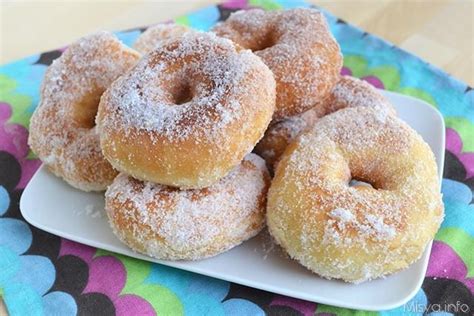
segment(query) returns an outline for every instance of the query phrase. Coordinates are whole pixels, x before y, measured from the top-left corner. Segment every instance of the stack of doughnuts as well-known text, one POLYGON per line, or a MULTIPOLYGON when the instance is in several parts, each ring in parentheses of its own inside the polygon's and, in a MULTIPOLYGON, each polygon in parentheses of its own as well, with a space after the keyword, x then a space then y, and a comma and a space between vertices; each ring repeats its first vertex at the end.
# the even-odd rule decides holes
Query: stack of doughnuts
POLYGON ((53 173, 74 187, 86 191, 105 191, 105 209, 112 229, 118 238, 135 251, 164 260, 198 260, 222 253, 256 235, 266 226, 276 242, 294 259, 322 277, 359 282, 383 276, 405 268, 419 258, 439 227, 443 214, 434 157, 429 147, 416 132, 398 118, 392 105, 373 87, 359 79, 340 76, 342 57, 339 46, 331 34, 324 16, 314 8, 267 12, 254 9, 234 13, 210 32, 202 32, 174 24, 160 24, 149 28, 137 40, 133 49, 125 46, 113 34, 101 32, 80 39, 49 67, 41 88, 41 101, 31 119, 29 143, 35 153, 53 173), (352 180, 364 181, 364 185, 351 185, 352 180))
POLYGON ((121 172, 106 192, 106 209, 113 229, 122 241, 137 251, 162 259, 180 259, 195 260, 215 255, 232 247, 257 234, 264 227, 266 195, 270 179, 265 162, 250 151, 262 136, 272 117, 275 104, 275 83, 272 73, 258 57, 227 40, 210 33, 186 32, 182 36, 166 41, 143 57, 132 70, 115 81, 103 95, 100 102, 96 119, 103 154, 116 170, 121 172))

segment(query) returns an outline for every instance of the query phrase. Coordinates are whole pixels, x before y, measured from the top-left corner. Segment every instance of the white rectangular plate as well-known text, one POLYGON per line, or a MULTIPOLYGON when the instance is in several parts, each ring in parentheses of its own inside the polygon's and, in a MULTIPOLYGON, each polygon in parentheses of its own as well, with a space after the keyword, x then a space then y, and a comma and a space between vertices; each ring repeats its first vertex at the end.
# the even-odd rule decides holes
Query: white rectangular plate
MULTIPOLYGON (((370 310, 383 310, 398 307, 413 297, 419 289, 423 281, 429 258, 431 243, 426 249, 421 259, 407 269, 386 278, 355 285, 333 280, 326 280, 310 272, 296 262, 282 255, 279 249, 268 249, 268 239, 265 246, 265 236, 258 236, 227 252, 210 259, 192 262, 180 261, 161 261, 133 252, 116 238, 109 227, 106 217, 103 212, 104 204, 103 194, 82 192, 71 187, 41 167, 25 189, 21 198, 20 207, 24 218, 31 224, 50 233, 84 244, 141 259, 154 262, 280 294, 326 304, 348 308, 370 310)), ((445 142, 444 123, 441 114, 431 106, 417 99, 389 92, 382 91, 395 106, 400 117, 421 134, 434 152, 439 169, 439 176, 441 180, 444 161, 444 152, 445 142)))

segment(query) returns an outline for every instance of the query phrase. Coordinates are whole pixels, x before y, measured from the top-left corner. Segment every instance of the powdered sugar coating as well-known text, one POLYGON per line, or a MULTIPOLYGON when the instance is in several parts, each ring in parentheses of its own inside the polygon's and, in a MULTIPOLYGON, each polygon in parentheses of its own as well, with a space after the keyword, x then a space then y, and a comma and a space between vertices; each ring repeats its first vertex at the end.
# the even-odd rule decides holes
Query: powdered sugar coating
POLYGON ((102 148, 105 155, 117 169, 140 179, 185 188, 201 188, 214 183, 236 166, 262 136, 271 119, 275 100, 275 82, 270 71, 259 58, 247 50, 240 50, 230 41, 211 34, 196 31, 187 33, 176 39, 164 42, 143 58, 132 71, 115 82, 102 97, 97 118, 97 124, 100 131, 102 148))
POLYGON ((196 260, 215 255, 229 249, 254 236, 263 228, 266 194, 269 184, 269 176, 264 161, 256 155, 248 154, 242 163, 223 179, 208 188, 197 190, 180 190, 149 182, 141 182, 121 173, 106 192, 106 210, 112 227, 116 235, 125 243, 135 250, 157 258, 175 260, 181 259, 196 260))
POLYGON ((74 187, 87 191, 97 191, 104 190, 111 182, 117 173, 105 159, 102 154, 94 121, 100 97, 113 81, 133 66, 141 55, 125 46, 112 34, 107 32, 99 32, 80 39, 68 47, 66 51, 50 65, 42 82, 40 103, 33 114, 30 126, 29 145, 42 161, 58 176, 63 178, 74 187))
POLYGON ((162 24, 158 24, 148 28, 148 29, 139 36, 133 46, 136 50, 143 54, 149 53, 157 46, 164 41, 177 38, 183 35, 183 34, 193 30, 186 27, 187 26, 171 23, 166 23, 162 24))
POLYGON ((314 125, 319 118, 344 108, 351 107, 369 107, 381 112, 386 112, 395 115, 395 110, 388 100, 376 89, 365 81, 349 76, 342 76, 329 95, 324 101, 302 114, 288 118, 273 124, 267 130, 264 136, 255 148, 255 152, 263 157, 270 167, 274 167, 283 153, 288 144, 292 142, 298 135, 314 125))
POLYGON ((253 57, 250 51, 224 56, 221 50, 220 44, 228 50, 232 48, 231 43, 211 35, 202 33, 198 35, 188 36, 184 35, 179 42, 170 43, 171 49, 164 47, 143 58, 133 71, 116 82, 105 96, 110 105, 115 113, 100 122, 103 129, 113 128, 118 124, 124 124, 126 132, 137 129, 158 133, 174 141, 184 140, 194 136, 198 133, 203 140, 210 140, 221 132, 233 120, 242 115, 242 106, 237 97, 241 94, 239 85, 255 64, 259 61, 253 57), (174 88, 169 86, 168 82, 175 81, 185 82, 195 77, 196 82, 187 84, 193 85, 193 99, 189 102, 177 105, 170 90, 174 88), (191 59, 176 69, 170 69, 173 63, 183 59, 191 59), (230 95, 229 100, 225 100, 226 95, 230 95), (197 63, 196 58, 201 59, 197 63), (218 44, 214 45, 215 40, 218 44))
POLYGON ((343 109, 318 120, 313 129, 302 134, 286 150, 278 166, 269 194, 267 221, 271 233, 291 256, 313 271, 327 278, 335 278, 357 283, 386 275, 405 268, 420 257, 427 244, 434 236, 443 218, 443 209, 437 176, 437 170, 433 154, 421 137, 406 124, 389 113, 365 107, 343 109), (348 185, 351 177, 371 183, 373 187, 348 185))
POLYGON ((274 115, 276 121, 305 112, 323 100, 329 93, 338 80, 340 70, 342 66, 342 57, 339 46, 330 32, 324 16, 318 10, 301 8, 282 11, 265 11, 258 9, 239 11, 233 14, 224 22, 219 24, 212 30, 219 35, 231 39, 241 46, 252 49, 254 53, 261 57, 273 72, 277 83, 277 109, 274 115))
POLYGON ((318 109, 314 108, 307 111, 302 114, 285 119, 269 126, 263 137, 254 149, 254 152, 258 154, 264 159, 271 170, 274 168, 279 158, 284 151, 287 145, 299 135, 303 131, 313 126, 320 116, 318 113, 318 109))
POLYGON ((317 106, 321 108, 320 111, 326 115, 347 107, 368 107, 376 109, 380 111, 386 111, 395 115, 395 110, 388 100, 375 88, 364 80, 349 76, 341 76, 341 77, 329 96, 323 103, 317 106))

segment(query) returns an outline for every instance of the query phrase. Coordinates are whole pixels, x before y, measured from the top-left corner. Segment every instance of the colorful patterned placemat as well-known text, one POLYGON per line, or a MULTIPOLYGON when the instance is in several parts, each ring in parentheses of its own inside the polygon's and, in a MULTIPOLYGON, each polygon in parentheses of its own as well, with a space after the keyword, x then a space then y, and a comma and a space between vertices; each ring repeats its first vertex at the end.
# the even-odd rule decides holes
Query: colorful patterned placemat
MULTIPOLYGON (((180 315, 257 315, 372 314, 395 315, 403 314, 422 315, 474 314, 474 209, 473 200, 474 178, 474 94, 473 89, 436 68, 381 39, 360 30, 325 12, 333 33, 340 43, 344 56, 343 73, 362 78, 377 87, 417 97, 433 105, 443 114, 447 126, 446 159, 442 189, 446 212, 446 217, 434 243, 427 274, 422 288, 412 300, 398 309, 376 313, 343 309, 291 298, 111 253, 66 240, 39 230, 25 222, 19 211, 19 200, 23 190, 40 163, 31 153, 27 145, 28 121, 38 103, 40 83, 47 66, 62 53, 61 49, 32 56, 0 67, 0 294, 11 315, 180 315)), ((220 5, 208 7, 176 19, 178 23, 185 24, 198 29, 207 30, 218 21, 226 19, 236 9, 260 6, 269 10, 309 5, 299 1, 255 0, 233 0, 220 5)), ((121 40, 130 46, 143 29, 137 29, 117 33, 121 40)))

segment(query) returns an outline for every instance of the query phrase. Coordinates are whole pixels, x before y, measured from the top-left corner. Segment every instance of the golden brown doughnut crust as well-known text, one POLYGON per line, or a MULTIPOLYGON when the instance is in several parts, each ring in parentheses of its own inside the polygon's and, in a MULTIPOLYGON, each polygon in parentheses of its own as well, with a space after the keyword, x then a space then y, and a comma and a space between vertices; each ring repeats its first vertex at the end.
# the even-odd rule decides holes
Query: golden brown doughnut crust
POLYGON ((106 32, 100 32, 85 37, 70 45, 64 53, 49 66, 42 83, 40 94, 40 102, 32 116, 30 125, 29 144, 33 151, 48 167, 55 175, 62 178, 72 186, 85 191, 102 191, 110 184, 117 173, 105 159, 100 149, 99 140, 94 122, 100 97, 113 81, 133 66, 140 57, 138 53, 124 46, 113 34, 106 32))
POLYGON ((277 162, 290 142, 303 131, 313 126, 318 118, 318 111, 315 107, 303 113, 283 120, 270 125, 266 131, 263 138, 259 142, 254 149, 254 152, 261 156, 266 162, 269 169, 273 171, 277 162))
POLYGON ((153 50, 159 44, 166 40, 173 39, 182 36, 183 34, 192 30, 186 26, 172 23, 168 23, 164 24, 158 24, 150 27, 138 37, 136 41, 132 47, 143 54, 146 54, 153 50))
POLYGON ((208 186, 222 178, 248 154, 262 136, 271 119, 275 104, 275 82, 271 72, 260 59, 249 51, 237 48, 231 41, 218 37, 211 33, 196 32, 187 32, 180 38, 165 43, 144 57, 131 72, 117 80, 104 94, 100 102, 97 122, 103 153, 115 168, 138 179, 183 188, 200 188, 208 186))
POLYGON ((288 146, 279 163, 268 194, 267 224, 273 237, 293 258, 312 271, 326 278, 334 278, 357 283, 390 274, 407 267, 421 256, 427 245, 433 238, 443 219, 443 209, 435 160, 430 148, 415 131, 395 116, 366 107, 343 109, 318 120, 314 128, 304 133, 288 146), (349 186, 350 178, 370 183, 374 188, 362 186, 349 186))
POLYGON ((217 255, 234 247, 259 233, 264 226, 266 195, 270 180, 264 161, 256 155, 250 153, 230 174, 208 188, 188 190, 182 190, 148 182, 136 180, 124 174, 119 175, 106 192, 106 211, 115 234, 126 244, 136 251, 159 259, 174 260, 197 260, 217 255))
POLYGON ((215 26, 213 30, 217 35, 231 39, 240 46, 250 49, 261 58, 274 73, 277 85, 276 111, 274 117, 275 122, 307 111, 327 96, 339 78, 339 74, 342 67, 342 57, 339 46, 330 32, 326 21, 322 13, 314 9, 304 9, 300 8, 282 11, 264 11, 260 9, 255 9, 233 13, 227 20, 215 26))
POLYGON ((268 167, 272 170, 287 146, 298 135, 314 125, 318 118, 344 108, 351 107, 368 107, 376 109, 379 111, 387 111, 395 116, 396 112, 390 103, 378 90, 368 83, 362 80, 348 76, 342 76, 327 98, 322 102, 306 112, 270 125, 260 142, 255 147, 254 151, 266 160, 268 167))

